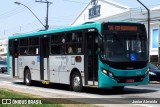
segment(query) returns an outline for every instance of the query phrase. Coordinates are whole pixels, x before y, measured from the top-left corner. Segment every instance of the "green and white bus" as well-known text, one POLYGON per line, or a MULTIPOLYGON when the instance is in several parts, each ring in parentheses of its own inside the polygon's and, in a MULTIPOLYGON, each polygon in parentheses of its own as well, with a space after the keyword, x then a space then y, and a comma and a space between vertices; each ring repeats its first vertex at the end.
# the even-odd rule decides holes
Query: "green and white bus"
POLYGON ((146 30, 144 25, 139 23, 123 22, 106 22, 102 23, 96 22, 91 22, 80 25, 64 28, 42 31, 35 32, 24 34, 15 35, 9 37, 8 54, 8 71, 13 78, 18 79, 22 81, 27 85, 31 85, 35 81, 40 81, 44 83, 53 83, 68 84, 75 91, 81 91, 83 86, 91 86, 100 88, 104 88, 111 87, 114 89, 122 89, 126 86, 132 86, 148 84, 149 80, 148 69, 148 54, 147 37, 146 30))

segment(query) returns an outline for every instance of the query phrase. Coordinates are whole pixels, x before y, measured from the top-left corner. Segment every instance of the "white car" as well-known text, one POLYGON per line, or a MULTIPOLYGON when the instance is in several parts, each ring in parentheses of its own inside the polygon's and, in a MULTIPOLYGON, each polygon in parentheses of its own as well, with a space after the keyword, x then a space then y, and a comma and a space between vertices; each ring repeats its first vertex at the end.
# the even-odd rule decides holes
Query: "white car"
POLYGON ((5 61, 0 60, 0 72, 5 73, 3 72, 7 72, 7 65, 5 61))

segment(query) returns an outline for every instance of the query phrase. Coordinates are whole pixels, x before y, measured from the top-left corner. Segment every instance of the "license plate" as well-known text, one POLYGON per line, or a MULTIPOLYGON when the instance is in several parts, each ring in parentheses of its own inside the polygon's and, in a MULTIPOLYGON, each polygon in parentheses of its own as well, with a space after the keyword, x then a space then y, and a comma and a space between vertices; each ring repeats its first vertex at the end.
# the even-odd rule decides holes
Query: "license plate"
POLYGON ((126 79, 128 80, 125 82, 130 83, 134 82, 134 79, 126 79))

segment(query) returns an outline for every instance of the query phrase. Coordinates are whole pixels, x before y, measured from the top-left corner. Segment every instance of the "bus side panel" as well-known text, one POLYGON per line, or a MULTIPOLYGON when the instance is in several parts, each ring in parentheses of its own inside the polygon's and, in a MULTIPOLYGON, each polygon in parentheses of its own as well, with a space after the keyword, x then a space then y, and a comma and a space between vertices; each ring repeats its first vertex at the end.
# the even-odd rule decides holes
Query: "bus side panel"
POLYGON ((59 71, 59 76, 60 78, 59 79, 60 83, 69 84, 69 78, 68 80, 69 76, 69 69, 67 69, 67 66, 70 66, 70 64, 68 65, 69 60, 70 61, 69 57, 65 55, 66 56, 62 56, 56 57, 57 60, 57 58, 61 60, 61 64, 59 65, 57 66, 59 66, 57 70, 59 71))
MULTIPOLYGON (((66 63, 62 65, 66 65, 65 70, 66 71, 70 72, 68 74, 68 83, 69 81, 68 85, 70 82, 69 80, 71 79, 69 79, 71 72, 74 68, 78 69, 81 74, 82 78, 82 82, 84 85, 84 55, 67 55, 66 59, 66 63), (81 57, 81 61, 76 61, 76 56, 81 57)), ((63 78, 60 78, 61 82, 65 83, 64 82, 63 80, 62 82, 63 78)), ((60 77, 62 77, 61 75, 60 77)))
POLYGON ((13 79, 13 75, 12 66, 12 56, 10 56, 9 59, 9 69, 10 75, 13 79))
POLYGON ((50 82, 59 83, 59 73, 58 69, 60 68, 61 64, 61 59, 58 59, 58 56, 49 56, 49 65, 50 69, 49 67, 50 71, 50 82))
POLYGON ((15 58, 15 63, 14 61, 15 65, 15 76, 18 77, 19 76, 18 67, 18 58, 15 58))
POLYGON ((19 56, 18 61, 18 68, 19 74, 19 78, 22 79, 24 78, 24 74, 23 76, 24 72, 24 67, 22 66, 24 61, 23 58, 23 56, 19 56))
POLYGON ((19 66, 20 73, 20 77, 25 78, 23 77, 24 75, 24 71, 25 67, 29 67, 29 68, 31 75, 31 79, 34 80, 40 81, 40 65, 39 58, 36 58, 39 56, 20 56, 18 57, 22 59, 19 59, 19 64, 21 64, 20 68, 19 66))
POLYGON ((63 55, 65 56, 61 55, 63 56, 50 56, 50 81, 53 82, 57 83, 70 84, 70 74, 73 69, 76 68, 81 72, 82 79, 83 85, 84 83, 84 56, 82 55, 63 55), (81 56, 81 62, 76 62, 75 59, 76 56, 81 56))
MULTIPOLYGON (((67 55, 64 57, 62 57, 62 68, 63 69, 59 70, 64 72, 59 72, 60 79, 60 83, 70 84, 68 83, 70 83, 70 79, 69 79, 71 71, 75 68, 77 68, 80 72, 80 74, 82 70, 83 72, 84 70, 84 57, 81 55, 67 55), (81 56, 81 62, 76 62, 75 58, 77 57, 75 56, 81 56), (62 77, 67 77, 65 79, 62 77)), ((83 74, 80 75, 84 75, 84 73, 84 72, 83 73, 83 74)))
POLYGON ((42 59, 44 60, 44 80, 49 80, 49 76, 48 67, 48 61, 49 63, 48 58, 47 58, 42 59))

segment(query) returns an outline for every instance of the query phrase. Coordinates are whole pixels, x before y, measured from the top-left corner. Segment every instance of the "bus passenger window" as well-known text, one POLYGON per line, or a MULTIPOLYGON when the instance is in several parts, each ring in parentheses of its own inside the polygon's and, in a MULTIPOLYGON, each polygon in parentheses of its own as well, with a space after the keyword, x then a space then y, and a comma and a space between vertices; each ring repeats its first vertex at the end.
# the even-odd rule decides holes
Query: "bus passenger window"
POLYGON ((60 45, 60 54, 64 54, 65 53, 65 49, 64 45, 60 45))
POLYGON ((68 49, 68 53, 73 53, 73 50, 71 46, 69 46, 68 49))
POLYGON ((51 54, 64 54, 64 45, 52 45, 51 48, 51 54))
POLYGON ((66 47, 66 53, 69 54, 78 54, 82 53, 82 45, 78 43, 73 43, 75 44, 67 44, 66 47))
POLYGON ((29 49, 29 54, 32 55, 37 55, 38 53, 38 47, 32 47, 30 48, 29 49))
POLYGON ((17 56, 17 53, 14 53, 13 56, 17 56))
POLYGON ((72 42, 77 42, 77 37, 76 33, 72 33, 72 42))
POLYGON ((13 54, 11 53, 13 52, 11 47, 10 49, 9 47, 9 53, 12 57, 13 54))
POLYGON ((22 51, 22 55, 29 55, 28 49, 25 49, 23 53, 22 51))
POLYGON ((34 54, 33 49, 32 50, 31 48, 29 53, 32 55, 34 54))
POLYGON ((77 48, 77 53, 81 53, 81 48, 77 48))
POLYGON ((39 50, 40 49, 36 48, 36 54, 39 54, 39 50))
POLYGON ((23 48, 21 46, 19 55, 29 55, 28 48, 27 47, 23 48))

